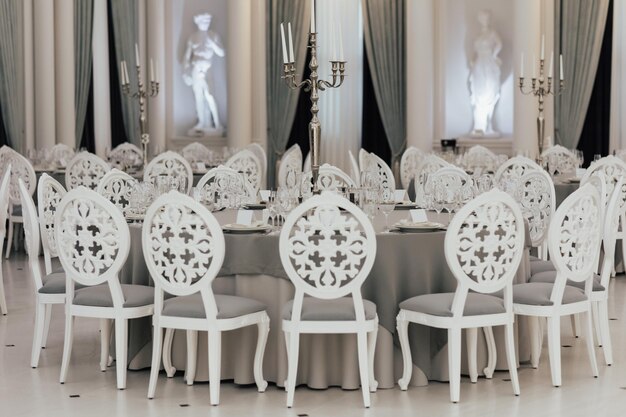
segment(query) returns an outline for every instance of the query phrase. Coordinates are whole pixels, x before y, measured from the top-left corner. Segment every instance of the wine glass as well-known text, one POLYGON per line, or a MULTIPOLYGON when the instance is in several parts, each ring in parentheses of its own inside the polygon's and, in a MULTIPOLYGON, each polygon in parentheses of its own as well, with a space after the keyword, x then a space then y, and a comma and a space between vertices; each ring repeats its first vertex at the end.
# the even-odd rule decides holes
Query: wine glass
POLYGON ((390 230, 388 223, 388 217, 390 213, 394 211, 395 207, 395 202, 392 194, 387 188, 380 193, 380 198, 378 204, 378 208, 383 214, 385 218, 385 226, 384 233, 388 233, 390 230))

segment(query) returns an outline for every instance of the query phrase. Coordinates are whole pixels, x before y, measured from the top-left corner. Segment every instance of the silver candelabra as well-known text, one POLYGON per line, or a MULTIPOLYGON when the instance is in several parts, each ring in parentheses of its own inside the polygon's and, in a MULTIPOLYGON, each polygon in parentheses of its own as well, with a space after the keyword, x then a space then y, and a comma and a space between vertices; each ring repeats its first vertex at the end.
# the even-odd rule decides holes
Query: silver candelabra
POLYGON ((137 87, 136 91, 131 91, 129 76, 125 59, 121 63, 121 82, 124 95, 138 100, 140 113, 139 118, 142 150, 143 156, 143 166, 146 167, 148 162, 148 146, 150 142, 150 138, 149 134, 146 107, 146 102, 147 98, 153 98, 158 96, 160 84, 156 78, 152 58, 150 61, 150 73, 149 90, 143 85, 141 67, 137 45, 135 45, 137 81, 137 87))
MULTIPOLYGON (((544 71, 545 59, 542 57, 539 61, 539 77, 537 78, 533 69, 533 75, 529 89, 525 84, 525 79, 523 74, 523 70, 519 79, 519 88, 521 93, 525 95, 532 95, 538 98, 537 134, 538 140, 539 156, 544 152, 545 132, 544 103, 545 97, 550 95, 557 96, 563 91, 564 87, 562 57, 561 55, 560 69, 559 91, 553 90, 553 79, 552 75, 553 65, 553 57, 551 62, 549 75, 545 78, 544 71)), ((543 48, 543 40, 542 42, 542 50, 543 48)), ((533 66, 536 64, 533 61, 533 66)), ((522 70, 523 68, 523 61, 522 63, 522 70)))
POLYGON ((313 188, 314 193, 318 192, 317 182, 319 170, 319 154, 321 138, 321 125, 318 116, 319 109, 318 104, 320 91, 324 91, 328 88, 337 88, 341 86, 345 77, 345 71, 346 61, 340 60, 330 60, 331 65, 332 75, 331 81, 320 80, 318 74, 317 45, 317 32, 311 31, 308 35, 308 47, 311 51, 311 57, 309 65, 311 72, 310 77, 300 82, 296 82, 296 68, 295 61, 292 53, 289 60, 290 61, 283 64, 283 78, 290 89, 295 89, 304 88, 304 92, 310 92, 311 110, 312 117, 309 126, 309 138, 311 157, 313 188))

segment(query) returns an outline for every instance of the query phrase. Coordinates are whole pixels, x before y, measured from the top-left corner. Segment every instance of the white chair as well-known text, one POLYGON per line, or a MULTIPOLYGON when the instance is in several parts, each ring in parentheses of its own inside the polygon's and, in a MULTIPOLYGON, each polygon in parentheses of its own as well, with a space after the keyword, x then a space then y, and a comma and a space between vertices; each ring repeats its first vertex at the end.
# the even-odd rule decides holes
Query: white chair
POLYGON ((556 208, 555 193, 554 183, 549 175, 542 169, 530 171, 519 179, 515 197, 519 204, 523 215, 527 223, 532 247, 538 248, 538 254, 540 259, 547 261, 548 252, 546 242, 548 229, 556 208))
MULTIPOLYGON (((66 380, 72 348, 74 319, 77 316, 96 318, 103 320, 114 320, 117 386, 120 390, 126 387, 128 320, 152 315, 154 294, 153 288, 140 285, 120 284, 118 273, 126 261, 130 247, 130 236, 128 226, 120 210, 104 197, 85 187, 79 187, 67 193, 58 206, 55 221, 55 230, 60 260, 66 275, 66 299, 65 336, 60 381, 62 385, 66 380), (74 290, 76 283, 86 287, 74 290)), ((102 340, 109 340, 108 326, 102 325, 102 340)))
POLYGON ((10 255, 12 247, 14 226, 17 223, 23 223, 22 210, 20 204, 20 197, 18 179, 23 180, 31 196, 35 193, 37 182, 36 174, 32 165, 29 160, 6 145, 0 148, 0 168, 5 168, 9 163, 11 166, 11 171, 9 187, 9 196, 8 221, 9 223, 7 236, 6 259, 10 255))
MULTIPOLYGON (((599 345, 603 348, 605 363, 610 367, 613 362, 613 358, 611 340, 609 328, 608 301, 610 278, 614 266, 616 241, 620 217, 620 206, 623 195, 623 180, 619 179, 608 202, 603 227, 603 253, 601 257, 602 261, 599 274, 594 274, 591 296, 592 310, 599 345)), ((536 274, 530 278, 530 282, 539 282, 554 283, 557 275, 556 270, 547 270, 536 274)), ((567 281, 567 284, 584 290, 585 282, 567 281)))
POLYGON ((547 319, 549 355, 553 386, 561 386, 560 325, 560 317, 575 314, 586 313, 585 328, 586 342, 593 375, 597 378, 598 372, 593 343, 591 308, 590 298, 592 290, 594 271, 599 254, 602 229, 603 215, 599 193, 591 184, 583 186, 566 198, 555 212, 548 231, 548 245, 550 258, 556 267, 557 273, 554 283, 532 282, 515 285, 513 289, 514 307, 515 314, 531 317, 531 362, 537 364, 541 349, 538 319, 543 317, 547 319), (576 282, 584 282, 584 290, 566 284, 568 280, 576 282))
POLYGON ((128 174, 119 170, 114 168, 105 175, 100 182, 97 188, 97 192, 113 203, 123 214, 126 217, 129 213, 131 208, 130 203, 133 188, 137 183, 138 181, 128 174))
POLYGON ((267 157, 266 153, 264 149, 260 144, 256 143, 252 143, 245 149, 248 149, 257 157, 261 164, 261 176, 260 174, 261 181, 260 185, 261 189, 265 189, 267 180, 267 157))
MULTIPOLYGON (((8 165, 0 183, 0 255, 2 252, 2 247, 6 233, 6 222, 8 213, 9 201, 9 186, 11 165, 8 165)), ((5 293, 1 260, 1 254, 0 256, 0 311, 3 315, 7 315, 8 311, 5 293)))
POLYGON ((352 179, 357 186, 358 187, 360 187, 360 171, 358 163, 351 151, 349 149, 348 154, 349 152, 350 164, 350 175, 352 179))
POLYGON ((542 169, 536 162, 529 158, 522 156, 517 156, 509 159, 501 165, 500 165, 495 174, 494 178, 495 184, 502 185, 508 181, 512 181, 516 182, 527 173, 531 171, 540 171, 542 169))
POLYGON ((556 173, 561 174, 571 174, 575 173, 578 163, 578 159, 576 155, 566 148, 560 145, 555 145, 545 150, 541 155, 542 165, 552 176, 556 173))
POLYGON ((75 150, 69 146, 62 143, 58 143, 53 146, 50 150, 48 154, 47 160, 51 163, 60 166, 66 166, 69 162, 75 155, 75 150))
POLYGON ((411 181, 415 178, 418 172, 418 168, 422 161, 426 156, 426 154, 418 148, 411 146, 406 149, 402 156, 400 164, 400 168, 401 184, 404 189, 408 189, 411 181))
POLYGON ((233 169, 238 172, 242 173, 247 182, 249 182, 255 191, 258 192, 263 181, 261 177, 262 173, 262 166, 260 161, 253 152, 247 149, 245 149, 238 152, 230 158, 226 163, 226 167, 233 169))
MULTIPOLYGON (((350 176, 337 167, 327 164, 323 164, 319 169, 317 185, 320 191, 331 191, 335 192, 340 191, 344 188, 355 188, 356 186, 354 182, 350 176)), ((303 182, 307 184, 312 184, 312 172, 309 171, 304 174, 307 179, 303 182)))
POLYGON ((38 210, 39 221, 41 238, 44 255, 45 265, 45 273, 48 274, 52 273, 52 259, 58 256, 58 253, 54 228, 55 215, 57 207, 63 197, 67 193, 62 184, 46 173, 43 173, 39 180, 37 188, 38 210))
POLYGON ((126 142, 119 145, 110 151, 109 160, 113 162, 123 164, 127 166, 138 166, 143 164, 143 152, 141 148, 134 144, 126 142))
POLYGON ((359 166, 361 171, 365 171, 368 169, 370 160, 369 159, 370 153, 365 150, 365 149, 361 148, 358 155, 359 161, 359 166))
POLYGON ((219 166, 208 171, 197 183, 196 188, 200 189, 204 189, 213 193, 217 201, 218 205, 222 204, 226 199, 231 198, 233 191, 240 198, 250 203, 255 202, 257 193, 249 182, 245 179, 243 175, 231 168, 223 166, 219 166))
POLYGON ((96 189, 101 179, 110 169, 109 164, 98 156, 94 154, 84 151, 77 154, 68 164, 66 168, 65 181, 66 189, 69 191, 81 186, 84 186, 92 190, 96 189))
POLYGON ((476 174, 482 173, 490 171, 494 171, 498 168, 499 164, 498 156, 493 152, 481 145, 474 145, 460 158, 461 164, 466 170, 472 171, 476 174))
POLYGON ((180 155, 172 151, 167 151, 155 157, 144 170, 144 181, 146 182, 155 183, 156 177, 163 176, 174 177, 186 181, 185 186, 188 194, 193 186, 193 174, 191 166, 187 160, 180 155))
POLYGON ((254 363, 254 378, 259 392, 263 392, 267 386, 262 374, 263 357, 269 329, 269 318, 262 303, 242 297, 214 294, 211 286, 222 265, 225 252, 225 244, 221 226, 209 211, 191 198, 176 192, 171 192, 157 199, 151 206, 146 214, 142 234, 144 257, 155 284, 155 298, 153 352, 148 397, 154 399, 161 357, 162 329, 186 329, 191 336, 191 341, 197 345, 197 331, 208 331, 209 357, 210 398, 212 406, 219 404, 221 351, 221 336, 222 332, 255 325, 259 328, 254 363), (166 293, 176 297, 163 300, 166 293))
POLYGON ((441 158, 433 154, 430 154, 425 157, 417 169, 417 173, 415 177, 414 185, 415 193, 415 201, 419 206, 424 207, 426 203, 425 194, 425 189, 427 177, 440 169, 452 165, 441 158))
POLYGON ((211 158, 211 151, 204 145, 198 142, 194 142, 185 146, 181 151, 181 155, 191 164, 199 162, 207 163, 211 158))
POLYGON ((36 292, 35 323, 32 349, 31 354, 31 367, 35 369, 38 365, 41 349, 46 347, 53 304, 65 304, 65 278, 64 271, 42 274, 39 261, 40 231, 37 219, 37 214, 34 203, 24 183, 20 180, 19 188, 24 217, 25 245, 28 256, 28 263, 31 275, 33 278, 36 292))
POLYGON ((380 182, 380 186, 389 193, 389 195, 393 196, 396 188, 395 178, 391 169, 386 163, 386 162, 376 155, 372 153, 370 153, 368 158, 365 158, 369 161, 366 165, 369 171, 378 173, 378 175, 380 182))
POLYGON ((372 267, 376 253, 376 237, 371 223, 361 210, 344 198, 329 192, 324 192, 318 196, 311 197, 292 211, 287 218, 281 232, 279 246, 282 265, 295 287, 294 299, 284 307, 282 324, 288 351, 287 407, 292 407, 296 382, 299 353, 299 338, 302 333, 356 333, 357 339, 359 368, 364 405, 370 407, 370 389, 375 392, 377 385, 373 372, 374 352, 378 327, 378 318, 375 304, 362 298, 360 290, 372 267), (336 236, 341 236, 345 239, 340 244, 336 236))
POLYGON ((512 282, 522 257, 525 237, 523 217, 516 202, 507 194, 496 189, 483 194, 467 204, 456 214, 449 226, 445 238, 445 251, 446 261, 457 281, 457 287, 455 293, 447 293, 419 295, 402 302, 397 319, 397 329, 403 354, 404 367, 403 376, 398 382, 402 390, 406 390, 410 381, 413 363, 408 338, 408 323, 414 323, 448 330, 448 360, 451 401, 457 403, 460 397, 461 337, 462 328, 467 330, 466 338, 470 368, 475 367, 475 344, 477 327, 505 326, 505 340, 508 364, 514 395, 520 395, 513 331, 512 282), (503 298, 497 294, 503 290, 503 298))
POLYGON ((280 161, 278 171, 278 180, 277 182, 279 187, 285 187, 287 184, 287 180, 288 176, 296 176, 302 173, 302 153, 300 147, 296 144, 287 150, 283 155, 280 161))
POLYGON ((451 195, 462 192, 464 196, 469 196, 469 199, 473 198, 474 191, 473 190, 473 182, 471 177, 464 171, 458 167, 450 165, 439 169, 429 175, 428 182, 434 184, 438 187, 443 187, 451 195))

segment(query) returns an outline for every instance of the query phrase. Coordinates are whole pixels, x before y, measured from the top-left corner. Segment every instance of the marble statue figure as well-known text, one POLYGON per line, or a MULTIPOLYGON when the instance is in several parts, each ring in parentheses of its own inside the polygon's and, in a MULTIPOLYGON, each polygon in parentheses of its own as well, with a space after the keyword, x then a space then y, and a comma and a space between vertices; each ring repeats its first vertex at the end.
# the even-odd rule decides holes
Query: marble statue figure
POLYGON ((186 84, 192 87, 195 99, 195 104, 198 121, 196 125, 188 131, 188 135, 196 137, 222 134, 224 129, 220 122, 216 100, 212 92, 211 68, 215 56, 224 58, 225 50, 218 35, 209 29, 212 19, 212 15, 204 13, 195 16, 194 21, 198 30, 189 37, 183 63, 184 68, 183 79, 186 84))
POLYGON ((502 44, 500 37, 491 26, 491 13, 485 10, 479 12, 477 18, 481 28, 481 32, 474 42, 475 57, 470 63, 470 72, 469 83, 471 102, 473 109, 473 128, 470 135, 474 137, 496 137, 500 134, 493 129, 492 118, 495 107, 500 97, 501 77, 501 61, 498 57, 502 44))

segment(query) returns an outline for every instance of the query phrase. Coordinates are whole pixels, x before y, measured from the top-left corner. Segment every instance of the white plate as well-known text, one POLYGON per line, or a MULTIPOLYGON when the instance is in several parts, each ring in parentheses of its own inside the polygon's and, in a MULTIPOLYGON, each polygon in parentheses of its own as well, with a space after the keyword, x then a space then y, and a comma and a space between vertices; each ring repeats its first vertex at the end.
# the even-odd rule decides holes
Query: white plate
POLYGON ((397 229, 403 232, 429 232, 436 231, 445 230, 445 226, 443 224, 435 222, 431 222, 415 223, 407 222, 405 223, 401 223, 394 225, 397 229))
POLYGON ((265 224, 257 226, 250 226, 238 224, 227 224, 222 226, 222 229, 226 232, 236 234, 262 233, 264 233, 270 230, 270 226, 265 224))
POLYGON ((581 182, 581 178, 577 178, 573 177, 575 178, 570 178, 566 180, 567 183, 574 184, 579 184, 581 182))

